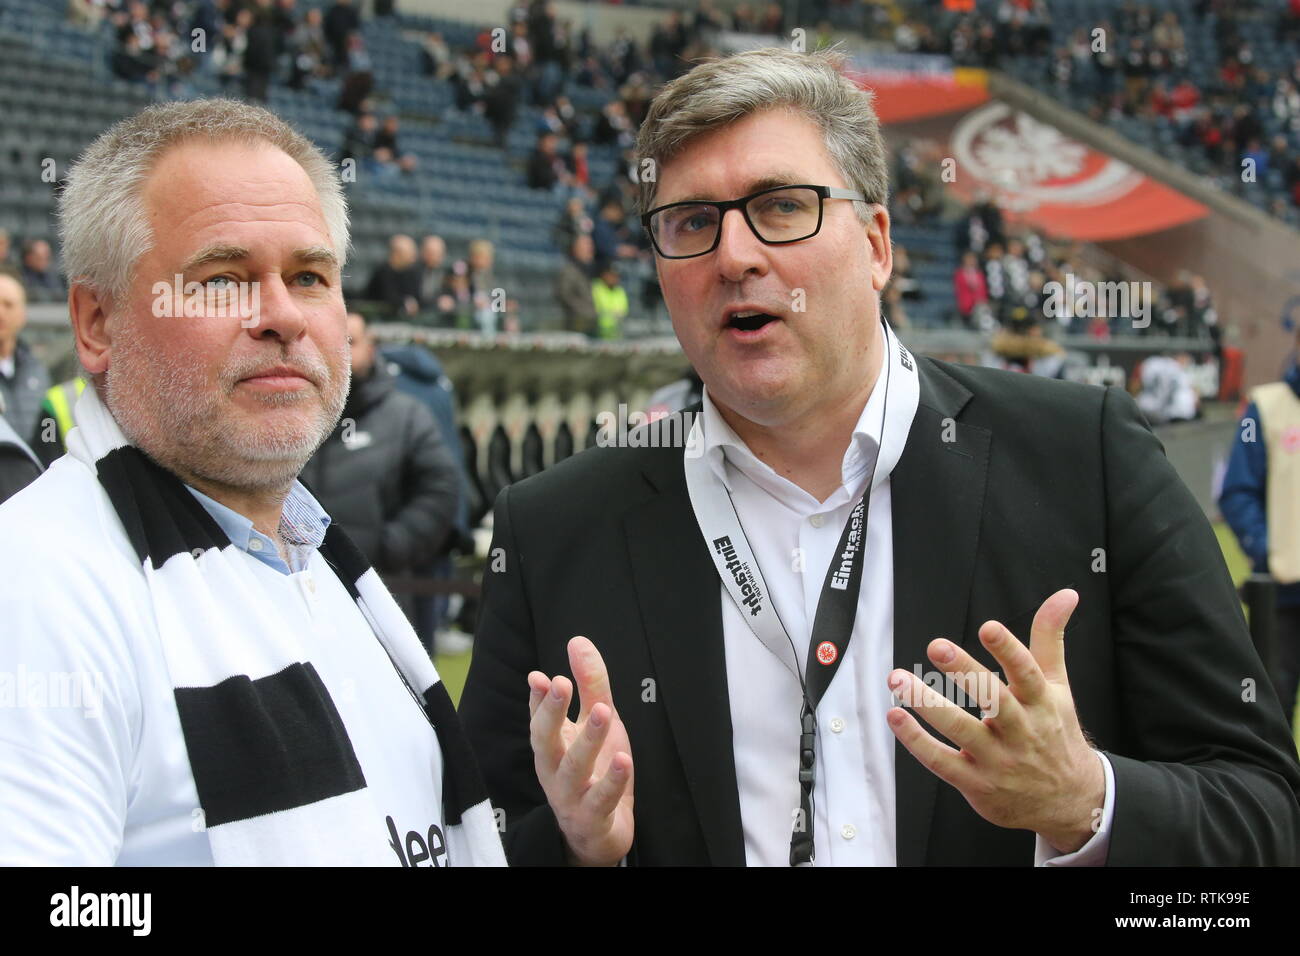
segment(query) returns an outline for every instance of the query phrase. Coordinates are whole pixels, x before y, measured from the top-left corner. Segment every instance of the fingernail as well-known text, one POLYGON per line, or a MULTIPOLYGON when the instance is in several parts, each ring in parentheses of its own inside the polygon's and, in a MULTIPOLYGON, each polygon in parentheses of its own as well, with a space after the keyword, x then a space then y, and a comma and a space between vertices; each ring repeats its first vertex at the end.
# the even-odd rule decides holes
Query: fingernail
POLYGON ((562 699, 562 694, 558 683, 553 683, 551 689, 551 696, 557 700, 562 699))
POLYGON ((593 727, 598 728, 603 726, 604 720, 597 711, 593 710, 589 718, 593 727))
POLYGON ((938 661, 947 662, 952 660, 956 654, 953 645, 946 642, 941 642, 936 648, 935 653, 935 657, 938 661))

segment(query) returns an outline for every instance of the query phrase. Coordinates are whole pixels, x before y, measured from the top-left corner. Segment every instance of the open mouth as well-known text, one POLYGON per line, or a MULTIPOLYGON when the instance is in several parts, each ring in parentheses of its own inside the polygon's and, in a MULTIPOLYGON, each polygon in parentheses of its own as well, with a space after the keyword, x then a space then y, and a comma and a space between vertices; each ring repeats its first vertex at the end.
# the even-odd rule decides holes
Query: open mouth
POLYGON ((778 321, 778 317, 767 313, 755 312, 746 312, 732 315, 726 326, 744 332, 751 332, 759 330, 771 322, 778 321))

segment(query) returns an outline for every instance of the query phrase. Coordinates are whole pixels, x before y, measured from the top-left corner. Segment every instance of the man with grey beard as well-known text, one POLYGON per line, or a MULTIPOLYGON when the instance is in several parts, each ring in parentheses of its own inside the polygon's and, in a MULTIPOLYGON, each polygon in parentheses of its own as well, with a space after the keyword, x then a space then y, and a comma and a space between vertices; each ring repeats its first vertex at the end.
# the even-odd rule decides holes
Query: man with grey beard
POLYGON ((77 403, 66 455, 0 510, 0 696, 7 676, 14 705, 0 709, 0 864, 474 864, 503 862, 500 843, 450 702, 416 637, 374 572, 296 476, 338 422, 350 387, 350 350, 340 278, 348 245, 348 210, 334 169, 312 144, 266 110, 224 99, 156 105, 104 132, 72 168, 59 210, 76 352, 90 383, 77 403))

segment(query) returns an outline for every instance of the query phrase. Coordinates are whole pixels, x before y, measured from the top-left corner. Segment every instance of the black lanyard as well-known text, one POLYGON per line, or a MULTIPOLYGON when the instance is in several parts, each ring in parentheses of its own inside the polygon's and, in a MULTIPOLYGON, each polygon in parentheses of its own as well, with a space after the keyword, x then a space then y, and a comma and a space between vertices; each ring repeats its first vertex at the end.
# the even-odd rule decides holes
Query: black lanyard
POLYGON ((826 575, 815 614, 805 665, 800 671, 787 657, 787 649, 799 657, 793 641, 778 617, 767 587, 747 539, 729 491, 725 492, 702 459, 686 457, 685 468, 691 503, 722 582, 753 634, 788 668, 799 682, 803 701, 800 717, 800 736, 797 774, 800 788, 800 806, 793 825, 789 858, 792 866, 811 863, 815 857, 814 834, 814 795, 817 727, 816 710, 848 650, 856 617, 864 564, 869 499, 875 483, 876 468, 883 450, 895 346, 901 369, 914 372, 910 358, 885 327, 884 396, 877 453, 863 493, 848 518, 826 575))
POLYGON ((831 561, 817 607, 804 672, 799 756, 800 810, 791 835, 790 866, 810 863, 815 855, 813 833, 813 792, 815 775, 816 710, 848 650, 855 622, 863 572, 868 501, 874 476, 873 467, 872 479, 851 514, 840 537, 839 546, 831 561))

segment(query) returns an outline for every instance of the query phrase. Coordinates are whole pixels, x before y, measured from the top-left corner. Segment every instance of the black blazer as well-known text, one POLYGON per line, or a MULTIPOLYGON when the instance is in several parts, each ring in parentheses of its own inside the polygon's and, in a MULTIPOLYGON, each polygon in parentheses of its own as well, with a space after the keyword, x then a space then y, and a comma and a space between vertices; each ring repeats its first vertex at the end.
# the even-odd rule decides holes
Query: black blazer
MULTIPOLYGON (((1001 670, 975 636, 982 622, 996 618, 1027 644, 1031 619, 1046 596, 1067 585, 1081 594, 1065 638, 1067 667, 1082 726, 1114 766, 1116 792, 1109 865, 1295 864, 1300 853, 1300 768, 1287 723, 1257 655, 1213 531, 1126 392, 919 358, 920 403, 902 456, 891 476, 895 597, 894 667, 930 666, 924 648, 937 635, 955 640, 990 668, 1001 670)), ((504 569, 487 573, 474 655, 460 710, 495 805, 506 812, 506 851, 514 864, 563 864, 563 842, 536 778, 529 741, 526 673, 533 669, 570 676, 565 644, 575 634, 591 638, 609 666, 614 701, 629 733, 635 770, 635 838, 629 864, 745 864, 732 746, 718 578, 689 504, 680 448, 590 449, 502 492, 496 504, 493 554, 504 558, 504 569)), ((1034 835, 989 824, 896 742, 897 858, 899 865, 1032 865, 1034 835)))

